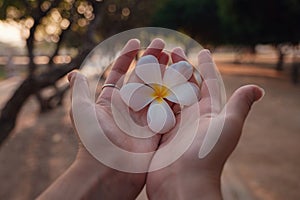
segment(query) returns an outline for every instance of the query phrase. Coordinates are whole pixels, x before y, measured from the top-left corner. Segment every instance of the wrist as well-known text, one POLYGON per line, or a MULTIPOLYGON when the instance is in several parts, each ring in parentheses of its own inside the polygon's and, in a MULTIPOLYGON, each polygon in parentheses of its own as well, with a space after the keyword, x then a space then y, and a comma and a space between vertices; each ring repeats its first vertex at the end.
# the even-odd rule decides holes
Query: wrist
POLYGON ((214 200, 218 200, 222 199, 222 196, 220 186, 220 176, 216 175, 210 175, 208 174, 200 175, 198 170, 195 174, 187 171, 183 172, 177 173, 170 173, 162 179, 159 179, 160 184, 152 184, 150 189, 147 181, 147 191, 148 195, 151 200, 160 199, 179 199, 177 200, 186 199, 197 199, 214 200))
POLYGON ((51 186, 38 197, 38 199, 134 199, 140 192, 144 185, 146 174, 130 174, 114 170, 104 165, 89 155, 81 151, 80 151, 75 161, 64 174, 59 177, 51 186))
POLYGON ((91 189, 87 193, 92 195, 86 196, 90 199, 99 199, 100 196, 102 200, 103 199, 135 199, 138 195, 142 189, 145 183, 146 175, 144 174, 135 174, 122 172, 111 168, 106 166, 97 160, 89 154, 82 153, 84 154, 79 153, 76 160, 74 164, 76 168, 83 169, 87 172, 86 176, 90 178, 91 184, 88 188, 91 189))

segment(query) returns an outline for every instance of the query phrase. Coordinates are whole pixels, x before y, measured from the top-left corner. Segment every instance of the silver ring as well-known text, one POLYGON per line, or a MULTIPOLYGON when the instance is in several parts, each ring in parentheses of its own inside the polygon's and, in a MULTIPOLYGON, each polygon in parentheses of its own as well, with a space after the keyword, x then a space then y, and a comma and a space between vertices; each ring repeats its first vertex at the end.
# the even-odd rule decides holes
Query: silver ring
POLYGON ((173 114, 177 115, 181 114, 181 110, 179 111, 178 111, 175 113, 173 114))
POLYGON ((110 87, 115 88, 119 90, 121 88, 118 88, 115 84, 107 83, 108 84, 103 84, 102 89, 102 90, 107 87, 110 87))

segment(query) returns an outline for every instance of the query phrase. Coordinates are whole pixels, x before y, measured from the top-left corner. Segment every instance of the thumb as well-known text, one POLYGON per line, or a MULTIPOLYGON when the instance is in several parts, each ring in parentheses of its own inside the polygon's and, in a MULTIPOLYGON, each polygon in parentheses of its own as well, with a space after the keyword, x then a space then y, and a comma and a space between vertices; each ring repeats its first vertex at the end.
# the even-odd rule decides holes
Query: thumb
MULTIPOLYGON (((240 137, 245 120, 254 102, 262 98, 264 94, 264 90, 256 85, 247 85, 241 87, 235 91, 229 100, 224 109, 220 119, 222 119, 222 116, 225 116, 225 123, 223 127, 221 127, 222 131, 219 139, 217 151, 218 151, 218 159, 223 158, 224 163, 228 157, 232 152, 236 146, 240 137)), ((200 149, 199 158, 203 157, 204 153, 200 149)), ((219 127, 218 124, 214 127, 219 127)), ((219 118, 214 118, 217 119, 219 118)))
MULTIPOLYGON (((80 128, 84 126, 84 122, 88 120, 89 115, 93 113, 93 105, 92 101, 90 97, 90 91, 87 79, 84 75, 77 70, 74 70, 67 75, 68 80, 70 84, 71 96, 71 106, 70 113, 69 113, 72 124, 78 140, 80 149, 84 149, 80 139, 79 132, 78 128, 80 128)), ((87 129, 85 128, 85 130, 89 130, 87 129)))
POLYGON ((247 85, 241 87, 235 91, 231 97, 226 105, 226 114, 236 119, 237 120, 241 120, 242 123, 246 118, 250 110, 253 103, 259 100, 263 97, 265 93, 263 89, 255 85, 247 85))
POLYGON ((78 71, 73 71, 68 74, 68 79, 70 83, 71 92, 72 108, 74 108, 74 106, 77 108, 84 106, 88 104, 92 104, 92 101, 89 87, 87 79, 83 74, 78 71))
POLYGON ((92 122, 95 122, 95 105, 94 101, 92 101, 89 87, 87 78, 81 73, 78 71, 72 71, 67 76, 70 83, 71 93, 71 105, 70 116, 73 126, 73 127, 77 134, 79 140, 77 141, 81 141, 82 134, 87 133, 91 133, 92 131, 90 127, 92 122))

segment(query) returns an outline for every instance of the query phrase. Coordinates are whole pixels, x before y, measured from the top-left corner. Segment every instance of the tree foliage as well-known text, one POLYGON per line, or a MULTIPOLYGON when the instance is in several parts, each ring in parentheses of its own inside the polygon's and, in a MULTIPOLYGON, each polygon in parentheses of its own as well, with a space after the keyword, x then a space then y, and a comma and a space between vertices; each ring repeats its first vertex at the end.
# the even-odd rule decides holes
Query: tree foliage
POLYGON ((300 18, 300 0, 254 0, 250 1, 246 0, 219 0, 220 18, 222 21, 224 31, 226 31, 226 40, 231 43, 249 44, 251 45, 259 43, 273 44, 277 45, 283 43, 299 43, 300 28, 299 24, 300 18))
POLYGON ((185 1, 175 0, 162 0, 153 18, 153 24, 183 31, 196 38, 203 43, 235 44, 250 45, 254 45, 260 43, 276 44, 287 43, 299 43, 300 28, 299 24, 300 18, 300 0, 254 0, 250 1, 246 0, 189 0, 185 1))
POLYGON ((300 0, 254 0, 250 1, 244 0, 219 0, 220 12, 224 31, 227 33, 225 38, 228 43, 234 44, 254 46, 259 43, 266 44, 273 44, 277 49, 278 55, 278 59, 276 67, 277 70, 283 70, 284 56, 284 52, 282 48, 282 44, 286 44, 295 45, 299 44, 300 38, 300 28, 299 24, 300 18, 300 0))
POLYGON ((242 46, 249 46, 253 50, 256 44, 272 44, 278 48, 278 59, 277 70, 282 69, 284 54, 280 44, 299 44, 300 28, 299 24, 300 18, 300 1, 298 0, 218 0, 189 0, 185 1, 177 0, 162 0, 153 18, 153 24, 156 25, 179 30, 185 32, 196 39, 202 44, 211 44, 215 45, 222 44, 226 44, 242 46))
POLYGON ((163 0, 157 10, 152 20, 153 26, 160 26, 181 31, 186 33, 203 44, 220 44, 222 37, 221 31, 220 20, 218 14, 218 6, 216 0, 189 0, 185 1, 179 0, 163 0))
POLYGON ((85 58, 95 45, 107 37, 123 30, 147 24, 147 18, 140 20, 142 16, 152 11, 147 9, 152 2, 151 1, 125 0, 0 0, 0 18, 8 21, 13 20, 23 25, 23 35, 26 40, 26 44, 29 60, 27 76, 1 110, 0 121, 0 144, 5 140, 15 125, 18 114, 26 100, 32 95, 36 96, 42 110, 50 109, 59 105, 68 86, 59 88, 56 83, 70 71, 79 67, 85 58), (60 51, 63 47, 77 49, 70 63, 58 64, 54 61, 55 57, 59 55, 60 51), (49 57, 49 62, 46 67, 35 64, 34 58, 38 54, 46 54, 39 48, 40 44, 50 47, 46 53, 49 57), (57 91, 54 95, 45 97, 40 91, 48 87, 52 87, 57 91))

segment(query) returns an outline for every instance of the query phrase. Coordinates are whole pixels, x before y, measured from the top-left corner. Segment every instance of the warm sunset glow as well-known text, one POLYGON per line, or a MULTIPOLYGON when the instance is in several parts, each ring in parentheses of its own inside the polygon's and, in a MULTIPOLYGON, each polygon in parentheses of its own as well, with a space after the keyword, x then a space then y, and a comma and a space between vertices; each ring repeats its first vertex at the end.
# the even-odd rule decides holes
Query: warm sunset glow
POLYGON ((3 43, 9 44, 13 46, 23 46, 25 45, 25 41, 22 39, 21 30, 21 25, 15 22, 8 22, 0 21, 0 42, 3 43))

